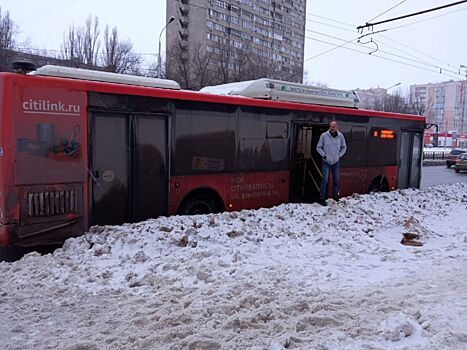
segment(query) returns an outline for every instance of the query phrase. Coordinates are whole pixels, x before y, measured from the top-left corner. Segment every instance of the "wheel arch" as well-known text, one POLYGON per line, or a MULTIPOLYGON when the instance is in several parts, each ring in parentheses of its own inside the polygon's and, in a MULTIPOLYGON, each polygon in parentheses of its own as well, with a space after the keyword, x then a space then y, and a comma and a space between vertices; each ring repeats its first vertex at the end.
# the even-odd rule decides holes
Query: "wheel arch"
POLYGON ((368 193, 375 192, 389 192, 390 190, 389 182, 385 175, 378 175, 373 178, 368 188, 368 193))

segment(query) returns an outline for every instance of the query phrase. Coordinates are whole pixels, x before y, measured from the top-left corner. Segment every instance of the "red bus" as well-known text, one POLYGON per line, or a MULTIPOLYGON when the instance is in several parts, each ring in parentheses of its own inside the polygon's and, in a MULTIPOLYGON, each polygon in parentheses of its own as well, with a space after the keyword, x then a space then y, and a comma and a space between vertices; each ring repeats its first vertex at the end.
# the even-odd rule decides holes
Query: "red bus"
POLYGON ((341 196, 372 191, 389 191, 397 188, 420 187, 422 140, 425 124, 425 117, 354 109, 353 93, 336 90, 321 90, 299 85, 261 79, 243 90, 251 93, 244 96, 227 96, 180 90, 176 82, 62 67, 46 66, 27 74, 0 73, 0 115, 1 119, 0 168, 0 246, 35 246, 63 242, 66 238, 83 234, 90 226, 134 222, 163 215, 196 214, 274 206, 285 202, 312 202, 318 199, 321 161, 315 149, 320 134, 327 129, 329 121, 336 120, 347 141, 348 151, 341 161, 341 196), (308 100, 302 96, 315 94, 314 99, 308 100), (347 106, 318 105, 314 102, 347 106))

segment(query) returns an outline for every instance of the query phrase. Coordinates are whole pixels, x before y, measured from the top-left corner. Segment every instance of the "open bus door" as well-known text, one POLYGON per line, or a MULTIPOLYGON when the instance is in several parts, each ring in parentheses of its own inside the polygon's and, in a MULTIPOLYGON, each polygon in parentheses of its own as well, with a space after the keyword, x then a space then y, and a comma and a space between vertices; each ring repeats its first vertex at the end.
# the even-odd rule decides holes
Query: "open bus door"
POLYGON ((321 134, 327 130, 326 126, 321 126, 306 124, 296 124, 294 134, 294 149, 291 179, 291 202, 313 202, 319 200, 319 191, 322 175, 321 171, 322 163, 322 159, 316 150, 317 145, 321 134))
POLYGON ((398 183, 397 187, 400 189, 413 188, 420 188, 421 173, 422 147, 423 133, 405 130, 402 130, 401 135, 399 164, 398 165, 398 183))
POLYGON ((91 143, 92 147, 91 212, 91 223, 101 225, 140 221, 149 218, 167 214, 168 178, 167 155, 167 128, 168 118, 164 115, 132 115, 109 112, 99 113, 92 114, 92 132, 91 143))

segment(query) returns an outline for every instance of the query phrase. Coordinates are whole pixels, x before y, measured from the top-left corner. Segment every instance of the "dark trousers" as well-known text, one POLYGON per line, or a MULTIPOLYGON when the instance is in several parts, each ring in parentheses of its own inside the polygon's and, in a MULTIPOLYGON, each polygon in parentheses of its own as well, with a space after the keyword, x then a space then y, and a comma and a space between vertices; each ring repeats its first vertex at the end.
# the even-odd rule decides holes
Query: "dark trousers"
POLYGON ((323 200, 327 197, 327 187, 329 175, 330 170, 332 172, 333 184, 333 189, 332 194, 333 198, 337 198, 339 190, 339 162, 332 165, 328 164, 327 162, 323 160, 322 165, 322 174, 323 176, 321 181, 320 190, 320 199, 323 200))

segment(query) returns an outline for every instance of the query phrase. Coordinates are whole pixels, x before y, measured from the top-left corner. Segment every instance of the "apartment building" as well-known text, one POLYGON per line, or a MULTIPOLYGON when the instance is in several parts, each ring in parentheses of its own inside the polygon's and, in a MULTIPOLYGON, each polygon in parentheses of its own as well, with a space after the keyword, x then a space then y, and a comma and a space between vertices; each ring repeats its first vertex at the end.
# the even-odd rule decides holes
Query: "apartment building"
POLYGON ((454 132, 460 134, 467 134, 467 100, 466 95, 467 81, 452 81, 430 84, 412 85, 410 88, 410 97, 413 102, 421 104, 425 109, 425 114, 428 123, 438 124, 439 132, 444 133, 449 133, 454 132))
POLYGON ((166 27, 166 65, 167 77, 173 75, 181 56, 184 56, 184 61, 192 64, 191 70, 199 56, 206 57, 206 66, 219 83, 268 77, 298 82, 302 82, 303 76, 306 0, 167 0, 167 18, 175 17, 174 21, 166 27))

